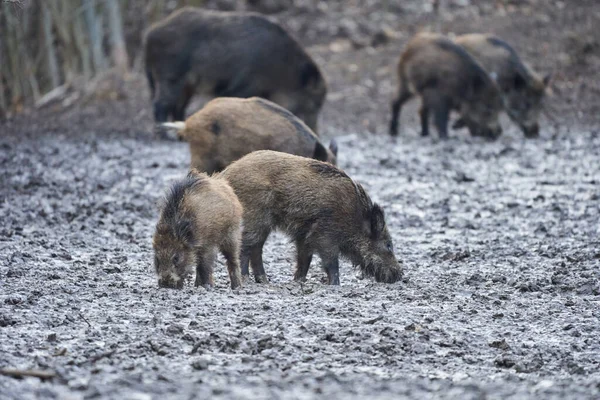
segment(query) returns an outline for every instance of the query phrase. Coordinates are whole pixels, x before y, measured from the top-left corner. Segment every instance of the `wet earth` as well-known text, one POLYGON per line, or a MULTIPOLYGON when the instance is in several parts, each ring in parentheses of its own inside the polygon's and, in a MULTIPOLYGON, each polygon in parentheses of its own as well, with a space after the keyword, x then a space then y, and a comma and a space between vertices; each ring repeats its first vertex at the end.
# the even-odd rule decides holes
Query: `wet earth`
POLYGON ((222 259, 217 269, 216 288, 209 292, 188 283, 183 291, 159 289, 152 271, 151 237, 157 217, 157 204, 166 185, 186 172, 188 154, 185 143, 135 140, 69 139, 60 135, 30 140, 3 140, 1 156, 0 307, 0 367, 56 370, 57 377, 49 381, 0 377, 0 390, 5 398, 149 398, 153 395, 176 395, 180 398, 308 398, 319 395, 349 398, 400 396, 423 398, 453 397, 460 398, 597 398, 600 394, 600 240, 599 174, 600 136, 597 131, 557 132, 555 136, 527 142, 515 132, 492 144, 457 133, 447 142, 421 137, 409 128, 397 142, 385 136, 339 135, 341 166, 384 206, 397 254, 405 262, 406 280, 392 285, 360 280, 349 264, 342 264, 342 287, 329 287, 321 283, 324 273, 314 264, 304 286, 292 282, 294 251, 284 236, 274 235, 267 244, 265 258, 271 285, 249 284, 237 292, 230 291, 222 259))
MULTIPOLYGON (((55 372, 53 379, 0 377, 0 399, 152 399, 165 398, 200 399, 416 398, 498 399, 513 398, 600 399, 600 133, 593 112, 580 119, 576 103, 553 101, 568 112, 543 120, 542 138, 528 141, 505 119, 505 133, 496 143, 469 137, 465 131, 453 131, 448 141, 418 136, 415 101, 403 111, 401 134, 396 140, 385 135, 387 107, 393 88, 391 75, 383 69, 397 51, 389 45, 374 50, 336 40, 329 45, 317 44, 309 49, 323 66, 332 89, 320 122, 324 136, 338 139, 339 165, 384 207, 398 258, 404 262, 405 280, 389 285, 361 279, 348 262, 341 264, 341 287, 325 286, 318 259, 314 261, 306 284, 293 283, 294 247, 281 234, 272 235, 265 248, 265 265, 271 284, 248 283, 241 290, 231 291, 222 258, 216 269, 216 286, 211 292, 188 283, 182 291, 159 289, 153 272, 151 238, 158 215, 158 204, 168 184, 186 174, 189 157, 187 144, 158 140, 150 134, 150 113, 144 81, 135 81, 126 101, 63 111, 45 110, 0 123, 0 368, 55 372)), ((568 78, 557 82, 557 87, 568 88, 568 78)))

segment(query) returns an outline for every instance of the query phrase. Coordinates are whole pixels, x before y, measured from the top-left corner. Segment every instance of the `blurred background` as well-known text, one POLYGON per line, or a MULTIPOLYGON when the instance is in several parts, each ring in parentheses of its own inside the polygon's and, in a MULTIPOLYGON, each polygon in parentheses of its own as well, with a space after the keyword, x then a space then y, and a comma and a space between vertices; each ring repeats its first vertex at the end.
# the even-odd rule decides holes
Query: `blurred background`
MULTIPOLYGON (((22 114, 41 116, 48 126, 48 115, 74 119, 79 115, 94 116, 101 121, 106 114, 113 116, 113 121, 103 121, 95 128, 139 135, 151 128, 151 110, 148 90, 142 73, 142 40, 144 31, 153 23, 179 8, 189 5, 222 10, 245 10, 263 13, 286 27, 307 49, 324 71, 330 88, 328 98, 321 117, 326 126, 344 130, 375 132, 384 132, 389 112, 389 102, 396 84, 394 69, 403 44, 417 31, 432 30, 451 35, 472 32, 492 32, 507 40, 538 73, 552 73, 552 95, 547 102, 547 124, 566 123, 596 124, 600 118, 600 28, 600 8, 596 0, 555 1, 551 0, 377 0, 77 0, 0 0, 0 118, 6 119, 22 114)), ((202 105, 202 98, 187 109, 191 114, 202 105)))

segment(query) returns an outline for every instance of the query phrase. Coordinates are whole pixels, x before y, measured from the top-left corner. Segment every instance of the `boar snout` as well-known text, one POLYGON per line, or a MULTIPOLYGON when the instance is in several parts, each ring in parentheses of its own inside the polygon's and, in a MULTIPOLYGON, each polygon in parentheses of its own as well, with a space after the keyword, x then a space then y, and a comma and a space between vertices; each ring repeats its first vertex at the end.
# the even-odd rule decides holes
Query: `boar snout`
POLYGON ((522 126, 521 128, 526 138, 531 139, 537 138, 540 136, 539 131, 540 129, 538 124, 532 124, 534 125, 526 126, 522 126))
POLYGON ((180 279, 171 275, 167 276, 163 276, 159 278, 158 283, 159 288, 180 289, 182 289, 184 283, 183 279, 180 279))
POLYGON ((376 281, 382 283, 393 283, 397 282, 402 279, 403 275, 403 270, 400 264, 396 261, 395 265, 384 266, 384 267, 378 269, 374 276, 376 281))

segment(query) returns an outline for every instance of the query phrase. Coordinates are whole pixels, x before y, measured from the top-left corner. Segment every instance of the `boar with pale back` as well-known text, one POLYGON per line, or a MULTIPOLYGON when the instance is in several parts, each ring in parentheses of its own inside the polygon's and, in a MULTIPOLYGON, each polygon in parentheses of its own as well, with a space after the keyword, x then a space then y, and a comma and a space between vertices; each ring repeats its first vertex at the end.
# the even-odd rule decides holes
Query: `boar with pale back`
POLYGON ((161 124, 167 128, 176 128, 180 139, 189 142, 192 167, 210 174, 222 170, 234 161, 253 151, 262 150, 273 150, 315 159, 336 164, 337 146, 333 140, 328 148, 323 145, 319 137, 304 123, 289 111, 274 103, 257 97, 247 99, 237 98, 217 98, 207 103, 202 109, 191 116, 184 122, 170 122, 161 124))
POLYGON ((258 14, 216 11, 185 7, 152 26, 146 34, 144 44, 146 73, 152 96, 155 120, 159 123, 166 122, 170 116, 175 121, 185 120, 185 110, 193 95, 197 94, 212 97, 247 97, 257 96, 268 99, 291 111, 316 132, 318 115, 325 98, 327 90, 325 81, 319 68, 298 42, 279 25, 258 14))
POLYGON ((429 115, 433 113, 434 122, 441 138, 446 138, 450 111, 455 110, 473 134, 496 138, 501 134, 502 130, 497 117, 502 109, 502 99, 498 88, 495 83, 479 63, 461 47, 442 35, 422 32, 409 41, 400 57, 398 68, 399 85, 397 94, 392 103, 392 117, 390 125, 390 134, 394 136, 398 134, 398 122, 401 109, 405 102, 415 95, 419 96, 423 102, 420 110, 421 132, 424 136, 429 134, 429 115))
POLYGON ((257 282, 267 282, 262 256, 263 245, 272 230, 279 229, 288 235, 296 245, 297 255, 297 265, 294 277, 295 281, 304 281, 314 254, 319 255, 330 285, 339 285, 339 258, 344 257, 360 268, 364 276, 373 277, 377 282, 394 283, 402 278, 402 267, 394 255, 393 243, 387 228, 383 209, 371 200, 360 184, 356 183, 338 168, 328 163, 273 151, 256 151, 235 162, 219 175, 226 178, 244 207, 244 228, 242 238, 241 266, 243 277, 248 277, 250 264, 257 282))
POLYGON ((186 277, 196 270, 196 286, 212 287, 214 283, 213 278, 213 266, 219 249, 225 258, 232 289, 241 286, 239 256, 242 227, 242 207, 226 180, 214 177, 192 170, 186 178, 173 184, 166 196, 153 239, 153 246, 155 255, 154 264, 158 280, 159 287, 182 288, 186 277))
MULTIPOLYGON (((521 129, 526 137, 534 138, 539 136, 539 117, 548 84, 550 80, 550 75, 541 77, 526 64, 521 59, 517 53, 508 43, 497 37, 489 34, 468 34, 456 37, 455 42, 465 48, 491 75, 495 76, 504 100, 504 107, 508 115, 521 129)), ((457 123, 457 127, 461 127, 462 123, 457 123)))

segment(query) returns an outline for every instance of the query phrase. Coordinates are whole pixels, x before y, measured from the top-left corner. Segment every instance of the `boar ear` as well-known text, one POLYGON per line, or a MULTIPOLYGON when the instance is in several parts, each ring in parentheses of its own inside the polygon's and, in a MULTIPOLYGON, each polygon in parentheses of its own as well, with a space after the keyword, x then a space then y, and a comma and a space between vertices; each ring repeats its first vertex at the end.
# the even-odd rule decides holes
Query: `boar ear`
POLYGON ((302 69, 300 78, 302 87, 316 86, 321 78, 320 72, 314 63, 306 63, 302 69))
POLYGON ((472 93, 476 93, 483 89, 486 83, 485 78, 477 75, 476 75, 472 78, 471 85, 472 93))
POLYGON ((383 209, 379 205, 375 203, 371 211, 371 234, 373 239, 378 239, 384 231, 385 227, 385 218, 383 209))
POLYGON ((514 78, 514 88, 517 90, 521 90, 526 87, 527 83, 526 79, 522 76, 520 74, 516 74, 514 78))
POLYGON ((338 150, 338 146, 336 141, 334 140, 336 139, 332 139, 330 142, 329 146, 329 150, 333 153, 333 155, 337 157, 338 150))
POLYGON ((461 129, 465 127, 467 127, 467 123, 465 119, 461 117, 462 118, 457 119, 452 126, 452 129, 461 129))
POLYGON ((327 151, 325 147, 319 142, 316 142, 314 151, 313 155, 313 159, 315 159, 321 161, 327 161, 328 157, 327 151))
POLYGON ((552 74, 547 74, 543 77, 542 81, 545 87, 547 87, 550 82, 552 76, 550 75, 552 74))
POLYGON ((176 222, 176 230, 177 238, 183 242, 186 246, 193 247, 194 242, 194 238, 192 226, 191 222, 188 220, 184 220, 176 222))

